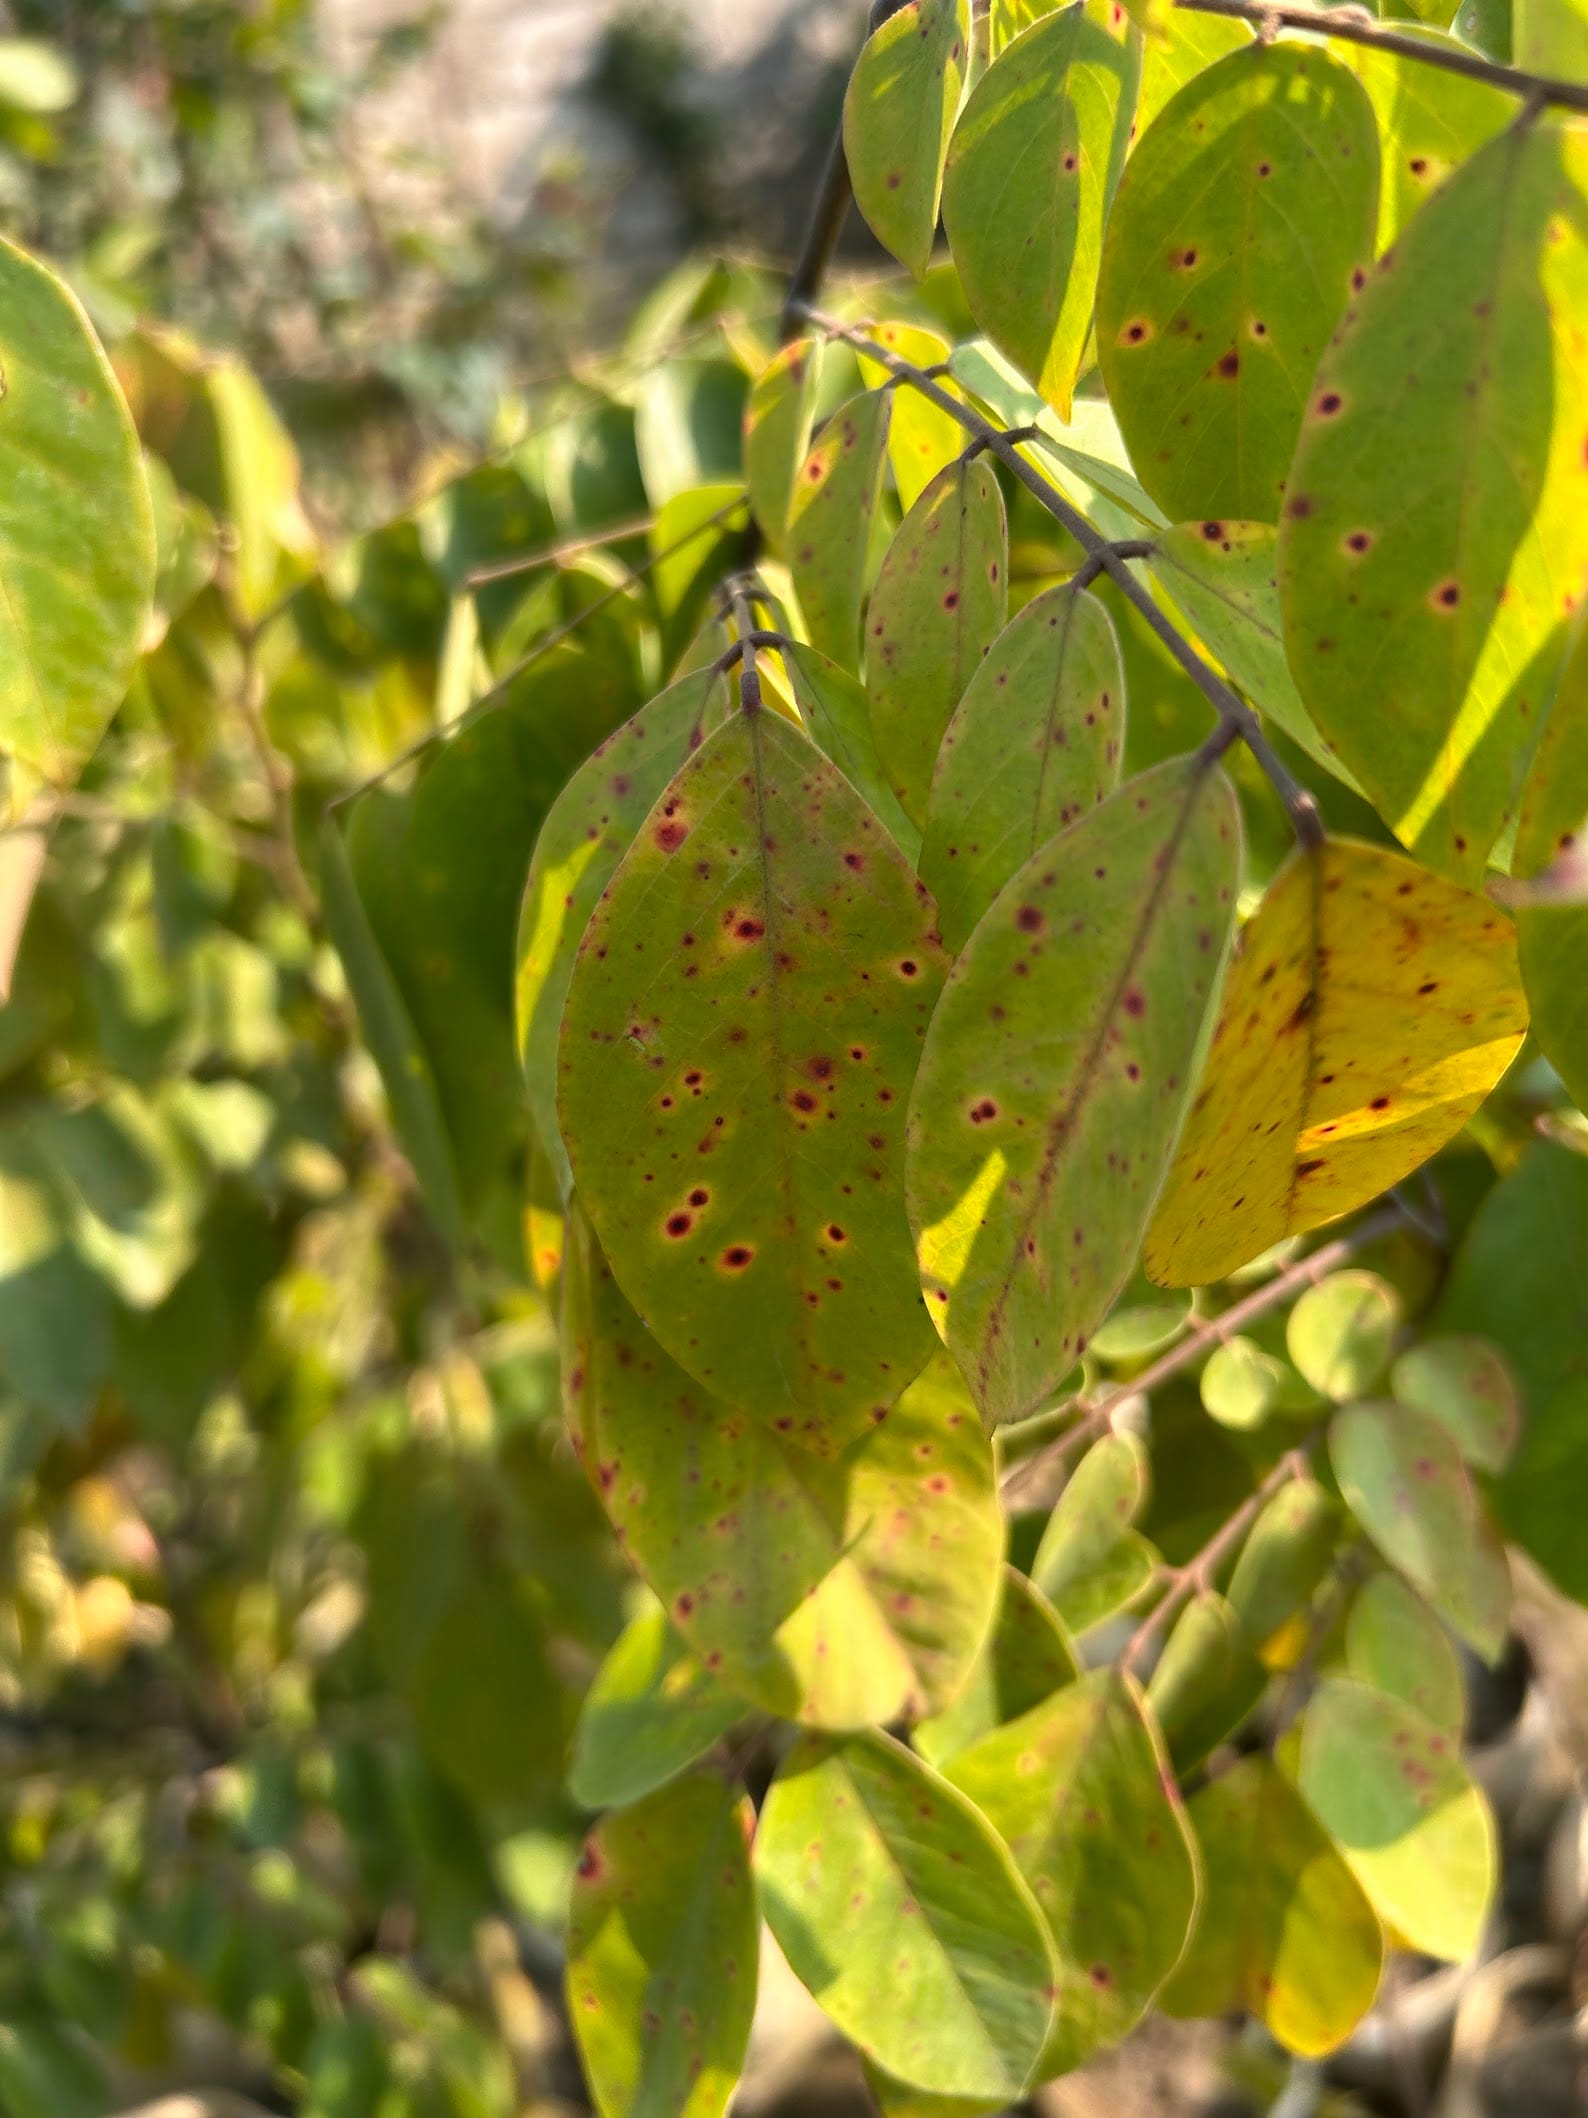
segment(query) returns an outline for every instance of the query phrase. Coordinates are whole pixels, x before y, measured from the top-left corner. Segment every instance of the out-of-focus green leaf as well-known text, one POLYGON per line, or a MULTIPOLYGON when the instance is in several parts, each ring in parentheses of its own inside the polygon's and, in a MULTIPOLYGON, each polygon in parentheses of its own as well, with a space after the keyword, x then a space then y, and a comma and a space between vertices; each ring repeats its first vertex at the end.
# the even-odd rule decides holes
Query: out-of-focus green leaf
POLYGON ((1255 1655, 1234 1608, 1212 1590, 1200 1592, 1186 1606, 1170 1632, 1147 1689, 1147 1701, 1157 1719, 1177 1772, 1184 1775, 1236 1732, 1261 1699, 1268 1677, 1255 1655))
POLYGON ((1456 1335, 1431 1337, 1406 1349, 1394 1362, 1390 1383, 1395 1398, 1436 1418, 1450 1430, 1465 1460, 1479 1471, 1501 1472, 1514 1448, 1521 1423, 1521 1407, 1515 1382, 1499 1350, 1479 1339, 1456 1335))
POLYGON ((653 1608, 631 1622, 609 1653, 586 1693, 575 1735, 568 1782, 575 1799, 593 1810, 637 1802, 693 1763, 743 1718, 743 1704, 714 1681, 688 1654, 662 1612, 653 1608))
POLYGON ((1354 1599, 1346 1622, 1345 1669, 1352 1676, 1403 1701, 1435 1725, 1459 1737, 1466 1716, 1460 1663, 1455 1646, 1426 1603, 1396 1574, 1382 1572, 1366 1583, 1354 1599))

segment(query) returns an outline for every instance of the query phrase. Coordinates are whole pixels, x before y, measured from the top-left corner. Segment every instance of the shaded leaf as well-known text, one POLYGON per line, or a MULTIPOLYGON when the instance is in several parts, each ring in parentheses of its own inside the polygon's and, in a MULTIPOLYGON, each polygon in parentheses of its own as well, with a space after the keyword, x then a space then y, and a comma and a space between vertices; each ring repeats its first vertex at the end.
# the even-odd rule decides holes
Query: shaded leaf
POLYGON ((559 1105, 563 1133, 580 1194, 620 1282, 669 1353, 709 1388, 828 1444, 887 1406, 922 1365, 929 1345, 899 1194, 905 1103, 943 968, 930 899, 854 790, 795 726, 760 707, 735 714, 676 773, 610 881, 581 943, 562 1020, 559 1105))
POLYGON ((1588 581, 1588 528, 1581 435, 1588 430, 1588 372, 1572 336, 1588 295, 1588 138, 1547 118, 1509 129, 1466 162, 1418 213, 1362 290, 1315 377, 1292 473, 1278 551, 1287 648, 1296 682, 1320 731, 1405 845, 1427 863, 1469 883, 1480 876, 1513 799, 1518 755, 1541 724, 1557 670, 1561 617, 1588 581), (1403 474, 1408 459, 1429 468, 1410 490, 1403 474))
POLYGON ((1495 1828, 1486 1800, 1461 1762, 1458 1742, 1399 1701, 1354 1680, 1335 1678, 1320 1683, 1303 1719, 1298 1773, 1300 1789, 1380 1915, 1414 1948, 1441 1960, 1462 1961, 1477 1947, 1497 1877, 1495 1828))
POLYGON ((1369 1580, 1354 1598, 1345 1625, 1345 1664, 1348 1674, 1404 1702, 1437 1727, 1460 1737, 1466 1713, 1460 1662, 1453 1642, 1425 1602, 1395 1573, 1381 1573, 1369 1580))
POLYGON ((1004 624, 1007 608, 1008 546, 1002 495, 994 472, 985 456, 958 460, 938 474, 910 510, 888 550, 871 599, 866 622, 866 676, 877 746, 900 804, 917 823, 924 819, 939 745, 966 688, 1004 624))
POLYGON ((1036 385, 1046 400, 1066 418, 1091 324, 1104 225, 1128 134, 1139 62, 1132 39, 1120 33, 1107 0, 1090 0, 1041 17, 1003 52, 979 81, 955 129, 946 164, 942 211, 966 300, 978 324, 1036 385))
POLYGON ((706 669, 679 679, 594 750, 560 792, 537 836, 519 918, 516 990, 517 1039, 537 1134, 553 1165, 564 1196, 572 1178, 557 1121, 556 1058, 561 1021, 579 945, 590 917, 625 852, 671 778, 733 707, 729 677, 706 669))
POLYGON ((745 409, 743 443, 744 474, 756 520, 774 551, 783 549, 796 484, 808 452, 821 364, 821 342, 803 337, 778 351, 755 381, 745 409))
POLYGON ((1117 641, 1109 614, 1092 595, 1063 584, 1036 597, 1001 631, 971 676, 937 751, 919 868, 938 905, 940 929, 950 952, 959 949, 1009 878, 1039 846, 1101 802, 1117 783, 1123 746, 1124 680, 1117 641))
POLYGON ((755 1824, 749 1803, 717 1778, 702 1776, 679 1781, 634 1807, 607 1815, 591 1830, 579 1865, 569 1915, 567 1988, 570 2021, 601 2118, 714 2118, 726 2110, 742 2066, 756 1995, 759 1934, 746 1845, 755 1824))
POLYGON ((1464 1459, 1478 1470, 1501 1472, 1515 1445, 1521 1425, 1521 1406, 1516 1384, 1499 1351, 1480 1339, 1454 1335, 1430 1337, 1407 1349, 1394 1363, 1390 1382, 1395 1398, 1438 1419, 1451 1433, 1464 1459))
POLYGON ((1548 721, 1522 792, 1512 864, 1513 875, 1534 884, 1532 892, 1523 892, 1516 913, 1520 965, 1537 1040, 1580 1109, 1588 1105, 1588 984, 1581 972, 1588 955, 1588 890, 1583 886, 1588 853, 1588 617, 1576 621, 1548 721))
POLYGON ((910 1213, 929 1308, 990 1425, 1028 1415, 1049 1402, 1127 1278, 1177 1135, 1227 945, 1241 852, 1235 804, 1225 777, 1195 758, 1173 762, 1131 782, 1031 857, 986 912, 952 971, 932 1024, 912 1100, 907 1176, 910 1213))
POLYGON ((926 271, 935 238, 944 161, 965 81, 970 43, 970 0, 909 0, 871 33, 850 76, 844 107, 844 145, 856 204, 879 241, 918 277, 926 271))
MULTIPOLYGON (((909 510, 939 473, 964 451, 967 437, 964 428, 949 414, 916 389, 906 386, 894 389, 888 439, 888 457, 902 509, 909 510)), ((929 370, 950 359, 950 342, 939 333, 917 324, 888 321, 868 325, 866 336, 918 368, 929 370)), ((874 389, 889 381, 889 369, 857 347, 862 379, 874 389)), ((959 394, 952 379, 939 377, 939 385, 954 395, 959 394)))
POLYGON ((812 644, 830 659, 851 670, 858 665, 860 614, 868 548, 888 433, 893 391, 875 390, 853 398, 836 410, 818 432, 797 477, 789 508, 787 559, 812 644))
POLYGON ((1302 2057, 1319 2057, 1342 2044, 1373 2004, 1382 1968, 1383 1940, 1379 1922, 1363 1890, 1302 1799, 1266 1758, 1248 1756, 1192 1797, 1188 1817, 1203 1852, 1206 1881, 1201 1915, 1187 1955, 1162 1996, 1164 2012, 1177 2017, 1217 2016, 1241 2009, 1261 2021, 1279 2044, 1302 2057))
POLYGON ((634 414, 635 446, 650 507, 659 510, 682 493, 704 486, 741 480, 741 444, 749 383, 736 362, 720 357, 677 357, 654 365, 639 387, 634 414))
POLYGON ((823 1726, 851 1727, 928 1714, 952 1699, 992 1629, 1004 1539, 990 1449, 946 1355, 939 1357, 881 1421, 829 1461, 779 1434, 758 1406, 740 1410, 709 1397, 669 1362, 628 1307, 575 1212, 565 1272, 563 1373, 569 1418, 593 1480, 626 1548, 702 1667, 768 1711, 823 1726))
POLYGON ((853 2044, 900 2081, 949 2095, 1015 2097, 1031 2077, 1053 2018, 1051 1950, 1033 1896, 985 1819, 963 1795, 886 1736, 873 1733, 836 1742, 805 1736, 782 1763, 762 1810, 754 1860, 768 1923, 797 1975, 853 2044))
POLYGON ((1030 1568, 1031 1578, 1040 1590, 1062 1608, 1068 1590, 1101 1567, 1139 1517, 1145 1505, 1150 1485, 1150 1461, 1142 1441, 1128 1432, 1114 1430, 1095 1442, 1079 1460, 1051 1513, 1030 1568))
POLYGON ((581 1707, 569 1772, 569 1790, 584 1807, 596 1809, 636 1802, 676 1776, 703 1755, 744 1717, 743 1702, 717 1684, 689 1655, 661 1611, 652 1608, 633 1620, 616 1642, 592 1680, 581 1707))
POLYGON ((905 856, 912 859, 919 850, 920 830, 899 804, 877 749, 871 702, 859 681, 805 645, 796 643, 783 651, 791 689, 806 731, 849 781, 905 856))
POLYGON ((526 1583, 494 1569, 472 1573, 442 1610, 419 1651, 409 1687, 415 1725, 423 1747, 441 1769, 477 1803, 510 1815, 556 1785, 562 1735, 560 1698, 548 1660, 544 1627, 526 1583))
POLYGON ((1198 74, 1160 112, 1128 163, 1109 223, 1098 294, 1098 354, 1110 396, 1141 481, 1174 520, 1221 516, 1261 523, 1276 521, 1313 371, 1350 295, 1352 277, 1371 262, 1377 208, 1378 144, 1372 107, 1352 72, 1321 49, 1298 44, 1260 44, 1237 51, 1198 74))
POLYGON ((1198 1860, 1159 1737, 1132 1680, 1110 1669, 1086 1675, 954 1760, 949 1776, 978 1806, 1009 1847, 1049 1923, 1058 1954, 1058 2015, 1042 2059, 1042 2079, 1067 2071, 1120 2038, 1139 2020, 1180 1958, 1193 1926, 1201 1886, 1198 1860))
POLYGON ((124 399, 81 307, 63 283, 27 254, 0 240, 0 695, 0 749, 57 786, 70 786, 94 749, 127 690, 151 612, 156 559, 153 516, 138 439, 124 399))
POLYGON ((1185 1775, 1240 1728, 1264 1695, 1268 1679, 1232 1606, 1214 1591, 1202 1591, 1188 1602, 1168 1635, 1145 1694, 1164 1737, 1177 1775, 1185 1775))
POLYGON ((1037 1586, 1011 1566, 1005 1568, 997 1624, 963 1686, 947 1709, 920 1723, 912 1733, 916 1749, 939 1769, 993 1729, 1014 1720, 1080 1674, 1075 1649, 1059 1616, 1037 1586))
POLYGON ((1588 1377, 1578 1376, 1566 1382, 1528 1421, 1514 1460, 1494 1489, 1495 1510, 1506 1532, 1575 1602, 1588 1604, 1588 1542, 1582 1535, 1582 1497, 1588 1472, 1588 1377))
POLYGON ((1271 1415, 1309 1410, 1319 1402, 1317 1392, 1290 1366, 1251 1339, 1237 1335, 1219 1345, 1209 1359, 1200 1376, 1200 1393, 1205 1410, 1220 1424, 1240 1432, 1261 1428, 1271 1415))
POLYGON ((1402 1314, 1399 1297, 1389 1284, 1371 1271, 1355 1268, 1331 1274, 1305 1290, 1293 1306, 1286 1328, 1287 1353, 1299 1372, 1322 1396, 1341 1402, 1365 1394, 1380 1380, 1387 1368, 1402 1314))
POLYGON ((1579 82, 1588 82, 1588 0, 1513 0, 1513 39, 1514 63, 1522 69, 1579 82))
POLYGON ((1510 1609, 1510 1578, 1502 1547, 1448 1430, 1437 1419, 1410 1406, 1368 1400, 1345 1406, 1330 1427, 1330 1459, 1347 1505, 1384 1557, 1410 1581, 1481 1655, 1493 1662, 1504 1645, 1510 1609))
POLYGON ((1510 923, 1496 908, 1389 851, 1337 839, 1315 853, 1299 850, 1275 879, 1243 936, 1201 1088, 1148 1239, 1146 1262, 1153 1277, 1171 1285, 1219 1279, 1285 1236, 1308 1230, 1363 1205, 1404 1178, 1460 1130, 1515 1057, 1527 1024, 1510 923))
POLYGON ((1332 1561, 1339 1525, 1338 1506, 1314 1480, 1302 1478, 1289 1481, 1263 1508, 1243 1546, 1226 1589, 1227 1598, 1251 1642, 1271 1664, 1282 1659, 1273 1653, 1288 1622, 1309 1604, 1332 1561))

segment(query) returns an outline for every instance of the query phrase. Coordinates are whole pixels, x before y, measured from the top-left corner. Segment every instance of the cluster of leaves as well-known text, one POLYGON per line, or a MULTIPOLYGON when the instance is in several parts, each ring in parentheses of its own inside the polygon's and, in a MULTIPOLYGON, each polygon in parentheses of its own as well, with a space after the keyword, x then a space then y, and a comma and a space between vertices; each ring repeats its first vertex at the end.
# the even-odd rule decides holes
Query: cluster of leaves
MULTIPOLYGON (((844 131, 857 202, 918 284, 802 310, 779 348, 753 275, 691 270, 661 290, 602 379, 556 394, 517 445, 347 549, 322 554, 302 521, 296 455, 247 369, 145 326, 103 358, 61 283, 19 252, 0 251, 0 567, 14 985, 0 1016, 0 1389, 15 1547, 4 1677, 20 1730, 52 1751, 10 1807, 12 1852, 33 1877, 0 2088, 20 2112, 94 2107, 62 2016, 143 2057, 194 2000, 222 2016, 313 2111, 506 2110, 527 2082, 491 1937, 566 1927, 567 2012, 607 2118, 721 2112, 744 2062, 762 1919, 897 2115, 990 2111, 1119 2039, 1148 2011, 1253 2014, 1289 2052, 1327 2053, 1371 2007, 1387 1947, 1463 1959, 1492 1912, 1495 1828, 1462 1754, 1463 1651, 1494 1659, 1509 1628, 1508 1541, 1588 1601, 1575 1501, 1588 1459, 1588 1083, 1579 838, 1588 804, 1584 127, 1570 101, 1448 71, 1454 32, 1330 47, 1201 12, 995 0, 977 44, 965 0, 911 0, 877 28, 854 73, 844 131), (148 1761, 85 1766, 81 1733, 123 1742, 133 1704, 148 1761)), ((1520 55, 1583 79, 1580 47, 1516 8, 1520 55)))

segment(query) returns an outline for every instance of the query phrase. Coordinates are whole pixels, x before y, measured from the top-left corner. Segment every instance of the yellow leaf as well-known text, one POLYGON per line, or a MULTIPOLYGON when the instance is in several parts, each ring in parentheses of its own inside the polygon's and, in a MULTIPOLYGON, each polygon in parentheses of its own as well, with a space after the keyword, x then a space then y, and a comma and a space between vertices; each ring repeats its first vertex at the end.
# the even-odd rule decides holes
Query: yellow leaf
POLYGON ((1527 1025, 1512 923, 1493 906, 1391 851, 1338 839, 1316 853, 1299 852, 1276 878, 1243 937, 1201 1088, 1147 1240, 1146 1268, 1161 1285, 1203 1284, 1221 1278, 1272 1244, 1353 1211, 1401 1180, 1459 1132, 1516 1055, 1527 1025))

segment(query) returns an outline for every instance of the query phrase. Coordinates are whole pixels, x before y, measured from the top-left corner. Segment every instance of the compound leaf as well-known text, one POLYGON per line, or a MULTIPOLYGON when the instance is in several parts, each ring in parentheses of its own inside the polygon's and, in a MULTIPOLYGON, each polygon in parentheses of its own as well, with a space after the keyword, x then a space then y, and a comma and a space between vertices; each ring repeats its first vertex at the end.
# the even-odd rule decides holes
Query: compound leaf
POLYGON ((1045 399, 1066 419, 1091 325, 1104 225, 1128 134, 1139 62, 1133 40, 1119 29, 1107 0, 1086 0, 1040 18, 1000 54, 973 91, 949 145, 942 210, 967 303, 978 324, 1036 385, 1045 399))
POLYGON ((1240 860, 1239 822, 1228 781, 1199 758, 1176 760, 1132 781, 1028 859, 982 918, 955 966, 933 1020, 911 1104, 907 1174, 909 1209, 928 1306, 990 1425, 1030 1415, 1050 1401, 1128 1277, 1179 1130, 1228 942, 1240 860))
POLYGON ((1189 1818, 1203 1853, 1206 1879, 1200 1918, 1187 1955, 1162 1995, 1163 2011, 1175 2017, 1217 2016, 1241 2009, 1262 2022, 1278 2043, 1302 2057, 1317 2058, 1340 2045, 1372 2006, 1383 1964, 1383 1938, 1378 1919, 1360 1885, 1300 1796, 1266 1757, 1243 1758, 1190 1799, 1189 1818))
POLYGON ((1181 1956, 1197 1914, 1200 1868, 1159 1735, 1133 1682, 1112 1669, 1087 1674, 1017 1720, 990 1734, 951 1764, 950 1777, 975 1802, 1012 1851, 1047 1920, 1058 1952, 1058 2013, 1041 2065, 1042 2079, 1067 2071, 1125 2035, 1141 2017, 1181 1956))
POLYGON ((1011 875, 1039 846, 1100 803, 1117 783, 1123 746, 1124 677, 1113 623, 1096 597, 1065 584, 1038 595, 1003 629, 971 676, 938 749, 921 848, 920 873, 937 900, 940 930, 951 953, 958 950, 1011 875))
POLYGON ((671 1356, 709 1388, 767 1420, 782 1415, 815 1443, 829 1442, 892 1403, 930 1349, 899 1193, 906 1098, 944 968, 930 898, 856 792, 797 727, 762 707, 746 707, 708 739, 677 772, 611 879, 581 943, 562 1020, 559 1101, 563 1134, 582 1201, 621 1284, 671 1356))
POLYGON ((1275 879, 1242 938, 1203 1081, 1147 1243, 1147 1270, 1164 1285, 1204 1284, 1222 1277, 1276 1242, 1352 1211, 1400 1181, 1459 1132, 1515 1057, 1527 1025, 1511 923, 1497 908, 1390 851, 1337 839, 1316 852, 1299 851, 1275 879))
POLYGON ((1276 522, 1313 371, 1349 297, 1353 278, 1371 261, 1377 209, 1378 147, 1372 106, 1352 72, 1319 48, 1279 43, 1239 50, 1194 77, 1160 113, 1130 158, 1110 220, 1098 294, 1098 353, 1110 396, 1141 482, 1174 520, 1219 517, 1276 522))
POLYGON ((0 749, 55 786, 70 786, 91 754, 127 690, 152 611, 156 561, 154 518, 138 438, 124 398, 80 305, 61 281, 26 254, 0 239, 0 736, 0 749))
POLYGON ((569 2016, 601 2118, 720 2118, 733 2094, 747 2045, 756 1992, 760 1934, 746 1845, 755 1824, 749 1803, 716 1775, 679 1780, 632 1808, 611 1812, 592 1829, 577 1869, 569 1915, 567 1985, 569 2016))
POLYGON ((1402 841, 1425 862, 1467 883, 1479 878, 1513 801, 1519 754, 1542 722, 1557 670, 1562 612, 1574 606, 1588 578, 1588 516, 1582 438, 1588 427, 1588 366, 1576 343, 1588 289, 1588 136, 1547 119, 1510 128, 1468 160, 1428 202, 1367 281, 1316 374, 1289 484, 1278 554, 1287 648, 1295 679, 1320 731, 1402 841), (1409 487, 1405 463, 1427 467, 1409 487))
POLYGON ((1018 2097, 1038 2062, 1053 2016, 1051 1950, 1037 1906, 1005 1847, 969 1800, 889 1737, 871 1733, 839 1741, 805 1736, 782 1763, 762 1811, 754 1860, 768 1923, 797 1974, 835 2023, 865 2055, 903 2083, 950 2095, 1018 2097))
POLYGON ((712 1398, 671 1363, 630 1310, 577 1212, 570 1221, 564 1304, 564 1385, 570 1422, 590 1475, 625 1546, 703 1669, 769 1712, 821 1726, 845 1728, 929 1714, 950 1701, 989 1636, 995 1612, 1004 1537, 990 1449, 950 1362, 941 1353, 880 1422, 829 1460, 781 1434, 758 1407, 739 1409, 712 1398))
POLYGON ((1414 1948, 1440 1960, 1463 1961, 1476 1949, 1489 1908, 1496 1877, 1496 1834, 1488 1804, 1461 1761, 1458 1740, 1398 1700, 1353 1679, 1331 1678, 1319 1685, 1303 1719, 1298 1774, 1301 1791, 1379 1913, 1414 1948))
POLYGON ((970 0, 907 0, 869 36, 851 75, 844 106, 844 144, 856 204, 879 241, 918 277, 925 272, 935 239, 944 160, 964 86, 970 43, 970 0))
POLYGON ((1496 1660, 1506 1637, 1510 1606, 1510 1579, 1504 1552, 1449 1431, 1437 1419, 1410 1406, 1367 1400, 1341 1408, 1330 1427, 1330 1458, 1346 1504, 1383 1556, 1448 1619, 1457 1632, 1488 1660, 1496 1660))

